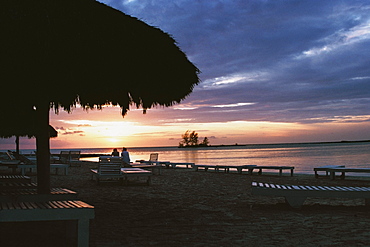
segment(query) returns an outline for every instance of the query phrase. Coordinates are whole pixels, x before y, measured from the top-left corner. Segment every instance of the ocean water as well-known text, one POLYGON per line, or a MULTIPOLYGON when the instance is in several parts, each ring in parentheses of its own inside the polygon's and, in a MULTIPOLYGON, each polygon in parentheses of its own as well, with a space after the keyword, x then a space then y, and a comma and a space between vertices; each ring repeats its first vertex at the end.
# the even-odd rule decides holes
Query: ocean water
MULTIPOLYGON (((326 165, 344 165, 347 167, 365 167, 370 168, 370 142, 356 142, 354 143, 335 143, 313 144, 279 144, 259 145, 233 146, 198 148, 157 147, 143 148, 128 148, 131 157, 131 161, 140 160, 148 160, 150 153, 159 153, 159 161, 184 162, 191 162, 197 164, 236 165, 248 165, 295 166, 294 172, 298 173, 313 174, 313 168, 326 165)), ((112 149, 105 148, 97 149, 78 149, 84 154, 110 154, 112 149)), ((98 161, 98 157, 84 158, 92 161, 98 161)), ((51 153, 59 153, 62 149, 53 149, 51 153)), ((361 176, 367 175, 362 172, 361 176)))

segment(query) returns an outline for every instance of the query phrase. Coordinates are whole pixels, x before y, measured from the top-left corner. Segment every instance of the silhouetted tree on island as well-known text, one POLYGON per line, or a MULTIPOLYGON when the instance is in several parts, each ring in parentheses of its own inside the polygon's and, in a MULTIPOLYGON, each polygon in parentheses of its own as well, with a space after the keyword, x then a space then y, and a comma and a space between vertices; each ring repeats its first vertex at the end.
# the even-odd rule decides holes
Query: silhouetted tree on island
POLYGON ((197 133, 194 131, 187 130, 181 137, 182 137, 182 141, 180 141, 179 146, 180 147, 193 147, 208 146, 209 142, 208 138, 206 136, 203 141, 199 144, 198 137, 198 133, 197 133))
POLYGON ((143 108, 143 112, 157 105, 166 107, 178 103, 191 93, 195 85, 199 83, 198 75, 199 71, 179 48, 173 38, 159 29, 148 25, 119 11, 93 0, 1 0, 0 5, 0 27, 2 34, 0 41, 0 79, 3 93, 0 99, 0 113, 3 118, 0 124, 0 133, 5 128, 15 135, 24 128, 17 123, 28 124, 27 114, 35 114, 34 123, 36 130, 38 194, 50 193, 50 173, 49 112, 52 108, 57 114, 61 109, 70 112, 79 104, 85 109, 102 109, 103 105, 109 104, 121 107, 123 117, 132 106, 143 108))

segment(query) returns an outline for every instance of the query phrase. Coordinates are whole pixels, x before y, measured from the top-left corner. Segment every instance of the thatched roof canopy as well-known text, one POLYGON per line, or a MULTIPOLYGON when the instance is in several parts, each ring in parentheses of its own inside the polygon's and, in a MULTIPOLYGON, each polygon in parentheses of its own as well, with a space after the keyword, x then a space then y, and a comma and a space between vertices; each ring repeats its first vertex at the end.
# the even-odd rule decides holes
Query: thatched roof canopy
MULTIPOLYGON (((48 162, 49 146, 48 131, 50 106, 56 110, 63 109, 69 111, 78 103, 87 108, 98 108, 105 104, 121 105, 123 116, 132 105, 146 109, 156 105, 169 106, 179 102, 192 92, 193 88, 199 81, 197 68, 190 62, 171 36, 157 28, 150 26, 139 20, 98 2, 90 0, 3 0, 0 3, 0 71, 1 90, 3 94, 0 98, 0 115, 4 115, 10 111, 19 113, 35 111, 37 116, 35 125, 39 130, 36 137, 38 161, 38 176, 39 192, 48 192, 50 171, 48 162)), ((10 114, 18 121, 24 120, 21 114, 10 114)))
POLYGON ((137 19, 93 0, 2 0, 0 4, 0 28, 2 35, 0 42, 0 63, 2 72, 0 76, 3 87, 10 90, 16 85, 17 95, 16 101, 24 105, 28 104, 35 105, 35 101, 49 101, 55 109, 61 108, 69 110, 78 102, 85 107, 97 107, 109 103, 122 106, 124 115, 131 104, 145 109, 157 105, 169 106, 178 103, 188 95, 199 81, 198 76, 198 69, 190 62, 171 36, 157 28, 152 27, 137 19))

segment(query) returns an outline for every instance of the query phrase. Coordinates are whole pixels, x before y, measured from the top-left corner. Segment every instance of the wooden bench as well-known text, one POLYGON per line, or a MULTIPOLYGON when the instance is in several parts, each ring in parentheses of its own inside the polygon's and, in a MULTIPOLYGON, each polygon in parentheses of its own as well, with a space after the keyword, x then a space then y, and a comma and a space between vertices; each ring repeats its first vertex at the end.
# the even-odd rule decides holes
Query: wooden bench
POLYGON ((37 193, 37 189, 23 189, 11 190, 5 191, 7 190, 1 190, 0 193, 0 202, 21 202, 30 201, 37 202, 41 201, 60 200, 73 200, 77 199, 77 193, 74 191, 68 189, 62 188, 51 188, 50 190, 50 194, 39 194, 37 193))
POLYGON ((8 182, 15 183, 31 183, 31 178, 27 176, 19 175, 0 175, 0 183, 10 183, 8 182))
POLYGON ((291 206, 297 208, 301 207, 307 197, 315 197, 338 198, 365 198, 365 205, 370 205, 370 187, 357 187, 335 186, 317 186, 295 185, 282 185, 266 183, 252 182, 252 195, 274 196, 285 197, 286 202, 291 206))
POLYGON ((285 170, 290 170, 290 175, 293 176, 293 173, 294 167, 288 166, 257 166, 249 168, 253 171, 250 174, 251 175, 253 175, 253 172, 254 169, 258 169, 258 175, 262 175, 262 170, 279 170, 279 176, 282 176, 282 171, 285 170))
POLYGON ((77 220, 77 243, 79 247, 85 247, 89 246, 89 220, 94 218, 94 207, 84 202, 76 200, 70 200, 68 201, 57 201, 35 202, 0 202, 0 222, 17 222, 40 221, 57 221, 62 220, 66 221, 71 220, 77 220))
POLYGON ((37 188, 37 184, 35 183, 25 182, 27 183, 17 182, 4 182, 0 183, 0 191, 9 191, 23 189, 35 189, 37 188))
POLYGON ((337 168, 329 168, 328 171, 330 175, 330 179, 334 180, 335 178, 335 173, 337 172, 341 172, 340 178, 343 179, 345 179, 345 173, 349 172, 360 173, 370 173, 370 168, 351 168, 339 167, 337 168))
POLYGON ((191 169, 192 168, 195 166, 195 163, 191 163, 175 162, 168 162, 164 164, 166 167, 167 168, 176 168, 176 166, 186 166, 186 168, 189 168, 189 165, 191 169))
POLYGON ((323 166, 314 168, 315 176, 315 178, 319 178, 319 176, 318 172, 321 171, 325 171, 326 174, 325 177, 329 177, 329 172, 328 170, 332 168, 342 168, 346 166, 342 165, 325 165, 327 166, 323 166))
POLYGON ((251 175, 254 168, 258 166, 254 165, 239 165, 241 166, 233 165, 194 165, 194 167, 196 171, 201 170, 198 168, 200 168, 205 171, 208 171, 208 169, 213 169, 217 172, 221 171, 222 169, 225 173, 229 173, 230 171, 230 169, 236 169, 239 174, 241 174, 244 169, 247 169, 249 174, 251 175))
POLYGON ((238 166, 228 165, 226 166, 221 166, 224 170, 225 172, 229 173, 230 169, 236 169, 237 171, 237 173, 242 174, 242 172, 245 168, 246 169, 248 170, 248 174, 251 175, 253 170, 256 166, 257 165, 244 165, 238 166))
POLYGON ((199 171, 201 170, 208 171, 209 169, 213 169, 218 172, 219 170, 219 166, 215 165, 196 165, 194 166, 195 170, 195 171, 199 171))

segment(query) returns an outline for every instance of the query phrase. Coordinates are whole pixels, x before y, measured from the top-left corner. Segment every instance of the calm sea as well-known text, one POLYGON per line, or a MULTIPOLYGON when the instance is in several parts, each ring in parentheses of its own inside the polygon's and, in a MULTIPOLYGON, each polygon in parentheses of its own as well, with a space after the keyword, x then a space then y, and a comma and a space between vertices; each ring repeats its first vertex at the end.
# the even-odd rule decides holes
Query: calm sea
MULTIPOLYGON (((336 143, 314 144, 280 144, 258 145, 194 148, 161 147, 139 148, 128 148, 132 161, 144 159, 148 161, 150 153, 159 153, 159 161, 184 162, 191 162, 197 164, 242 165, 250 164, 255 165, 295 166, 295 173, 301 173, 312 174, 314 167, 326 165, 344 165, 347 167, 366 167, 370 168, 370 142, 358 142, 354 143, 336 143)), ((110 154, 112 149, 105 148, 97 149, 78 149, 84 154, 110 154)), ((53 149, 51 153, 59 153, 62 149, 53 149)), ((99 161, 97 157, 92 158, 87 158, 88 160, 99 161)))

